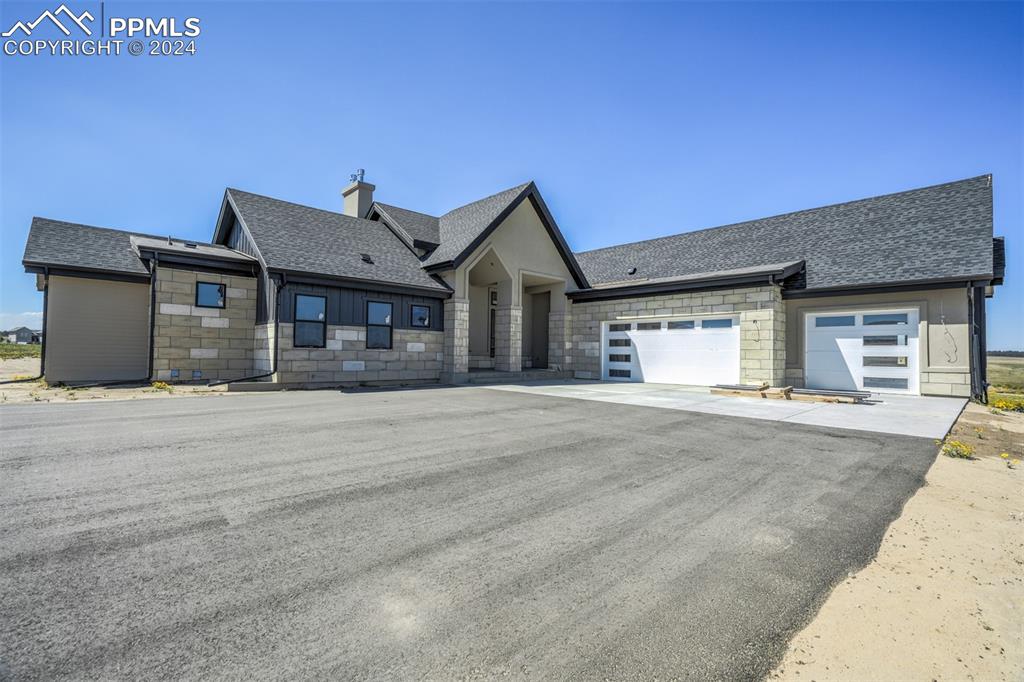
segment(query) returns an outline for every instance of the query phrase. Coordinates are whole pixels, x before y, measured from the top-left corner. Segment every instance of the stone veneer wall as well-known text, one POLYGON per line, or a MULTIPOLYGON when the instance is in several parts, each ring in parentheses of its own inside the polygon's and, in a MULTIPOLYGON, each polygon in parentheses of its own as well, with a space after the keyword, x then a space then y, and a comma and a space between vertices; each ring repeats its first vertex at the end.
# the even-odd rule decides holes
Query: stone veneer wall
POLYGON ((695 316, 738 312, 740 319, 740 381, 745 384, 765 381, 774 386, 784 385, 785 376, 785 311, 780 288, 776 286, 754 287, 613 300, 573 303, 572 308, 572 337, 566 344, 566 353, 571 354, 571 366, 577 379, 599 379, 601 375, 601 322, 611 320, 628 320, 640 318, 695 316))
POLYGON ((153 363, 155 379, 163 381, 191 381, 195 370, 202 372, 197 379, 208 380, 236 379, 253 374, 253 352, 257 283, 256 278, 216 274, 160 266, 157 270, 157 313, 154 320, 153 363), (194 306, 196 281, 226 284, 225 308, 203 308, 194 306), (176 379, 171 377, 175 368, 180 373, 176 379))
POLYGON ((294 348, 293 323, 279 323, 279 351, 277 381, 284 384, 321 384, 354 385, 362 383, 413 383, 438 382, 442 368, 444 332, 432 330, 393 329, 392 350, 366 350, 365 327, 328 325, 326 348, 294 348))
POLYGON ((523 367, 522 340, 522 306, 516 306, 506 305, 495 308, 495 324, 494 328, 495 346, 494 368, 499 371, 520 372, 523 367))
POLYGON ((468 299, 460 299, 450 298, 444 301, 444 326, 442 360, 446 380, 450 380, 452 375, 466 373, 469 369, 469 318, 470 308, 468 299))
POLYGON ((557 311, 548 313, 548 367, 564 371, 572 370, 572 314, 568 312, 557 311))

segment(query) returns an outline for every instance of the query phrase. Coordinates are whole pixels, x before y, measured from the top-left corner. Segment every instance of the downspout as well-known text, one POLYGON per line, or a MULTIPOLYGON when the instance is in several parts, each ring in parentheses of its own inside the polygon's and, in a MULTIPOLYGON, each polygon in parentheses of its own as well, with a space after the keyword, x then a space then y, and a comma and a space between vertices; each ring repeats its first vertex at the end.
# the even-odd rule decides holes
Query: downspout
POLYGON ((49 275, 49 268, 44 266, 43 271, 44 282, 43 293, 42 330, 43 334, 40 344, 40 370, 37 376, 29 378, 0 381, 0 385, 19 383, 25 383, 38 381, 44 378, 45 374, 46 342, 48 336, 47 323, 48 299, 49 275))
MULTIPOLYGON (((286 275, 281 272, 281 283, 279 287, 275 282, 274 344, 271 359, 271 371, 261 374, 234 379, 217 381, 208 383, 208 387, 212 387, 247 381, 252 381, 273 376, 278 372, 278 360, 280 341, 279 335, 280 303, 281 290, 285 287, 286 275)), ((268 277, 272 283, 273 279, 268 277)))

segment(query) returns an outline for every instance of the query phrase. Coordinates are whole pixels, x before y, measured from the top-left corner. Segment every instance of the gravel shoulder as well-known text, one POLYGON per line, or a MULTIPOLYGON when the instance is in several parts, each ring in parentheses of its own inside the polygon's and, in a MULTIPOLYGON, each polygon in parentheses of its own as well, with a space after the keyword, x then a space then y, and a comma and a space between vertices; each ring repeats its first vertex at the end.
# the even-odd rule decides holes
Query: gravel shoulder
POLYGON ((769 677, 779 680, 865 680, 869 679, 972 680, 1024 680, 1024 464, 1010 470, 999 452, 1024 460, 1024 414, 993 414, 985 407, 970 403, 950 435, 977 448, 978 460, 938 458, 928 473, 926 483, 907 503, 902 514, 888 530, 875 560, 837 586, 811 624, 793 639, 781 664, 769 677))

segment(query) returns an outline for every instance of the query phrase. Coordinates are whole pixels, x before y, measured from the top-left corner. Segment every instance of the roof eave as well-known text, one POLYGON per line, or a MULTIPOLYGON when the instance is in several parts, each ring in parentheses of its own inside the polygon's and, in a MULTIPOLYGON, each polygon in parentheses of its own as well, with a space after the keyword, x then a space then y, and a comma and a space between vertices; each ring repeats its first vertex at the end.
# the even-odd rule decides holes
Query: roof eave
POLYGON ((396 292, 438 298, 448 298, 453 293, 449 287, 437 279, 439 287, 435 288, 406 283, 378 280, 294 270, 276 267, 270 267, 268 271, 270 275, 283 274, 288 280, 318 282, 328 285, 338 286, 351 285, 358 289, 396 292))
POLYGON ((902 291, 966 287, 989 286, 994 282, 992 273, 985 273, 976 275, 947 278, 940 278, 844 285, 833 287, 822 287, 810 289, 783 289, 783 298, 805 298, 862 294, 866 292, 879 293, 902 291))
POLYGON ((647 296, 680 291, 694 291, 726 288, 736 286, 769 285, 778 284, 801 271, 804 266, 804 261, 797 261, 780 268, 771 268, 743 274, 728 274, 707 276, 699 279, 652 282, 640 282, 605 288, 590 288, 580 291, 567 293, 568 297, 575 301, 605 300, 638 296, 647 296))

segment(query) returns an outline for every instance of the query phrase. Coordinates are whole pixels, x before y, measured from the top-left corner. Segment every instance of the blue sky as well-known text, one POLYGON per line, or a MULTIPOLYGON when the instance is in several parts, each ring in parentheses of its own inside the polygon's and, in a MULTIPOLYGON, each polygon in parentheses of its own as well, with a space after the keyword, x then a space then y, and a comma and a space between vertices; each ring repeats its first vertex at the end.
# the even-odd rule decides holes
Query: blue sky
MULTIPOLYGON (((362 166, 381 200, 436 214, 528 179, 535 179, 572 248, 579 251, 989 173, 994 173, 996 233, 1008 236, 1008 279, 990 304, 989 348, 1022 348, 1024 249, 1021 244, 1024 15, 1021 3, 639 4, 142 3, 106 2, 106 16, 198 16, 203 23, 195 57, 0 57, 0 327, 36 320, 42 299, 19 264, 32 215, 207 240, 226 185, 338 211, 348 174, 362 166)), ((3 28, 59 4, 3 2, 0 12, 3 28)), ((99 14, 99 2, 68 2, 71 9, 99 14)))

